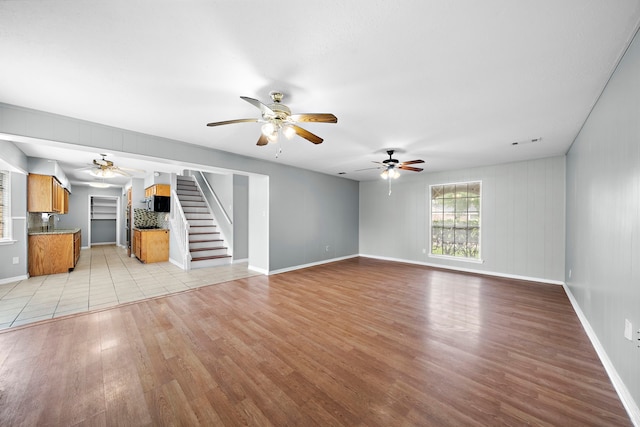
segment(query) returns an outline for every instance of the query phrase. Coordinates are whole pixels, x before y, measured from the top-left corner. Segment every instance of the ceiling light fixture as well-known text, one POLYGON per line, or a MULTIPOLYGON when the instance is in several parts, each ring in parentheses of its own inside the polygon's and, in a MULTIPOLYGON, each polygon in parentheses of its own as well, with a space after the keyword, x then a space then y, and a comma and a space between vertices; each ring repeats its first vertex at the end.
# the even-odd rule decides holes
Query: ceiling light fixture
POLYGON ((92 182, 88 184, 90 185, 89 186, 97 188, 106 188, 110 187, 110 184, 105 183, 101 182, 92 182))
POLYGON ((108 169, 97 168, 95 169, 90 169, 89 172, 91 175, 102 178, 109 178, 114 177, 114 173, 112 170, 108 169))

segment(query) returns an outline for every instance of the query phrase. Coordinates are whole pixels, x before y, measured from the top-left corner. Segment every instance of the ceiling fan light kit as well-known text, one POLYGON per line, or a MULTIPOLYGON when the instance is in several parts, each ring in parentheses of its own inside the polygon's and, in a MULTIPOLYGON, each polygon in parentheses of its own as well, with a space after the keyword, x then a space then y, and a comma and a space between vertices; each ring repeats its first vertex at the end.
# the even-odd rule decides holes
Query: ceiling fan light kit
POLYGON ((278 91, 273 91, 269 93, 273 102, 269 105, 264 104, 258 100, 244 96, 239 97, 257 108, 261 111, 261 117, 254 119, 239 119, 208 123, 207 126, 211 127, 237 123, 252 122, 263 123, 261 127, 261 134, 256 145, 263 146, 272 143, 278 142, 280 132, 288 139, 293 138, 296 134, 301 137, 315 144, 319 144, 323 142, 322 138, 297 125, 297 123, 305 122, 326 123, 337 123, 337 117, 330 113, 321 113, 291 114, 291 110, 285 105, 281 103, 284 95, 278 91))

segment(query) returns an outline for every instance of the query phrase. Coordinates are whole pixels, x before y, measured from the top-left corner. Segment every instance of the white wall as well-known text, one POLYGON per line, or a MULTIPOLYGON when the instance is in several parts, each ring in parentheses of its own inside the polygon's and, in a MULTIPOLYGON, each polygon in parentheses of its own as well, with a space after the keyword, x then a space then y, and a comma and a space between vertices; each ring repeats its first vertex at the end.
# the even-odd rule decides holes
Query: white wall
POLYGON ((359 245, 361 254, 396 259, 512 277, 518 277, 558 283, 564 280, 565 160, 564 155, 550 158, 485 167, 437 173, 419 173, 406 172, 392 183, 392 194, 388 195, 387 180, 360 182, 360 220, 359 245), (482 180, 481 221, 481 252, 482 264, 429 257, 429 216, 430 204, 429 185, 482 180))
POLYGON ((575 141, 567 156, 567 237, 566 274, 568 287, 613 366, 628 391, 623 390, 623 403, 628 392, 628 408, 640 426, 640 311, 640 37, 636 36, 575 141), (632 322, 632 341, 624 338, 625 318, 632 322))

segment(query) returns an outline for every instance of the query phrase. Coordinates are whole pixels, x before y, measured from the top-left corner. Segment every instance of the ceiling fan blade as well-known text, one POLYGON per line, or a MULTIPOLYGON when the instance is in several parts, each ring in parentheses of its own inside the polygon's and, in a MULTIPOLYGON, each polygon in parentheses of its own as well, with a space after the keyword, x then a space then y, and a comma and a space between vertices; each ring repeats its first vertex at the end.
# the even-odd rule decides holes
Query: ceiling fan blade
POLYGON ((147 172, 144 170, 131 168, 123 167, 115 167, 115 169, 116 169, 129 172, 137 172, 142 173, 147 172))
POLYGON ((259 120, 257 119, 234 119, 236 120, 231 120, 216 122, 209 123, 206 125, 210 127, 230 124, 248 122, 256 122, 259 120))
POLYGON ((407 165, 420 163, 424 163, 424 160, 413 160, 411 161, 401 162, 401 165, 407 165))
POLYGON ((257 143, 258 146, 264 146, 268 144, 268 138, 263 134, 261 134, 259 139, 257 143))
POLYGON ((381 169, 385 169, 381 167, 373 167, 371 168, 367 168, 355 170, 354 172, 361 171, 371 170, 378 169, 378 170, 381 169))
POLYGON ((303 138, 304 138, 315 144, 319 144, 323 142, 323 139, 316 135, 296 125, 291 125, 291 126, 297 134, 303 138))
POLYGON ((337 123, 337 117, 330 113, 310 113, 306 114, 296 114, 289 116, 293 121, 300 122, 306 122, 329 123, 337 123))
POLYGON ((115 167, 110 169, 113 173, 128 177, 131 176, 131 175, 124 171, 119 168, 115 167))
POLYGON ((423 169, 421 168, 412 167, 410 166, 401 165, 397 167, 400 168, 398 169, 405 170, 419 172, 423 171, 423 169))
POLYGON ((260 109, 262 114, 265 115, 274 116, 275 112, 269 108, 269 107, 258 100, 248 97, 244 96, 240 96, 240 98, 260 109))

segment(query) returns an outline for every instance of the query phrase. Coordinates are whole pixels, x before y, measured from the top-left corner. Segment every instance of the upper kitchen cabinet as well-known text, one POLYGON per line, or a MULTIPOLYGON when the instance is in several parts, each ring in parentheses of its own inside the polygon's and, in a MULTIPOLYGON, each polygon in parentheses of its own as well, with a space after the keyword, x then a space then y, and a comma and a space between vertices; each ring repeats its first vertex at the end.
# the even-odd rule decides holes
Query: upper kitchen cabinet
POLYGON ((33 174, 29 174, 28 179, 28 185, 27 210, 30 212, 36 212, 66 214, 68 211, 68 201, 69 193, 60 183, 55 177, 47 175, 33 174))
POLYGON ((145 197, 158 196, 165 196, 170 197, 171 193, 170 185, 166 184, 155 184, 145 189, 145 197))

